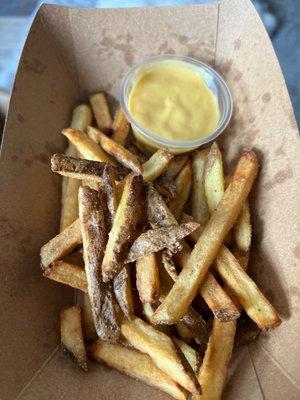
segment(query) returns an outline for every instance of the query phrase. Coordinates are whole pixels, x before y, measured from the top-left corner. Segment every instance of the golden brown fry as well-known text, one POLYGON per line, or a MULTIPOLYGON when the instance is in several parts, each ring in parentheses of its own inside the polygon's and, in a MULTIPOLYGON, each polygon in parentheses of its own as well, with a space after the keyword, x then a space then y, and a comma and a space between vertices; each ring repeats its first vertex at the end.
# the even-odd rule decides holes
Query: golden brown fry
POLYGON ((192 171, 191 164, 188 162, 185 166, 180 172, 176 178, 175 182, 176 186, 176 194, 175 198, 170 200, 169 204, 169 208, 177 220, 179 218, 182 212, 186 202, 189 196, 190 191, 192 182, 192 171))
POLYGON ((192 393, 199 393, 199 387, 193 378, 195 374, 185 369, 173 343, 171 338, 164 334, 145 322, 138 318, 135 318, 131 321, 123 320, 121 327, 121 331, 123 335, 130 344, 138 350, 149 355, 157 366, 175 380, 184 388, 192 393))
POLYGON ((89 126, 87 129, 87 133, 89 137, 101 146, 105 151, 116 159, 119 163, 135 172, 135 173, 140 174, 142 173, 142 167, 139 161, 136 156, 119 144, 107 136, 97 129, 93 127, 89 126))
POLYGON ((210 266, 214 260, 223 241, 227 233, 234 223, 240 211, 242 206, 248 195, 257 174, 258 164, 255 154, 251 151, 245 150, 242 154, 231 181, 215 211, 203 231, 188 260, 187 265, 180 274, 178 279, 175 283, 165 300, 158 308, 153 317, 155 323, 164 323, 171 324, 175 322, 185 313, 192 301, 210 266))
POLYGON ((178 400, 186 400, 188 394, 181 387, 166 374, 154 364, 151 358, 147 355, 143 354, 136 350, 118 345, 105 343, 99 340, 94 343, 89 353, 90 357, 94 360, 100 362, 104 362, 109 366, 114 368, 124 373, 149 385, 157 388, 165 392, 178 400))
POLYGON ((40 256, 41 258, 41 267, 45 272, 53 262, 60 259, 69 254, 82 242, 80 227, 80 222, 78 218, 76 221, 75 221, 63 231, 59 234, 53 238, 41 248, 40 256))
POLYGON ((130 125, 126 118, 125 114, 121 108, 118 108, 115 114, 112 126, 113 131, 112 138, 113 140, 123 146, 125 146, 127 138, 129 133, 130 127, 130 125))
POLYGON ((233 253, 234 257, 235 257, 242 268, 246 271, 248 267, 249 261, 250 252, 245 253, 240 251, 238 248, 234 248, 233 253))
POLYGON ((222 155, 218 146, 216 142, 214 142, 211 147, 207 157, 207 161, 205 169, 205 181, 204 179, 205 192, 209 210, 211 215, 214 212, 224 193, 225 189, 225 181, 224 177, 223 166, 222 155))
POLYGON ((116 163, 111 157, 104 153, 100 146, 96 143, 90 138, 89 138, 85 132, 73 128, 63 129, 62 134, 70 140, 70 142, 74 144, 82 156, 84 158, 88 160, 110 163, 113 165, 116 165, 116 163))
POLYGON ((134 242, 131 247, 126 258, 125 262, 132 262, 138 259, 151 252, 157 252, 165 248, 173 248, 175 247, 178 251, 181 247, 179 241, 189 234, 199 226, 196 222, 190 222, 189 223, 178 225, 172 225, 168 227, 163 227, 155 229, 151 229, 147 231, 142 233, 134 242))
POLYGON ((198 353, 190 346, 183 341, 173 336, 172 339, 180 349, 186 358, 193 370, 196 374, 199 372, 200 364, 201 366, 201 359, 198 353))
POLYGON ((89 341, 97 338, 97 333, 95 327, 89 296, 86 292, 84 295, 82 310, 82 321, 84 338, 89 341))
POLYGON ((119 273, 113 280, 113 285, 115 296, 122 311, 126 317, 130 320, 133 318, 134 312, 134 304, 132 295, 131 282, 130 269, 130 265, 128 264, 123 267, 123 268, 119 273))
POLYGON ((98 128, 101 130, 110 130, 112 126, 112 120, 107 103, 105 95, 103 92, 99 92, 101 93, 97 93, 90 96, 90 102, 98 128))
POLYGON ((241 304, 249 317, 262 329, 270 329, 280 324, 281 321, 276 311, 260 291, 257 286, 239 264, 235 258, 225 246, 222 246, 219 252, 214 265, 219 274, 224 282, 226 283, 227 287, 234 296, 241 304))
POLYGON ((251 225, 249 203, 247 199, 244 204, 237 220, 234 226, 234 235, 236 244, 240 251, 245 253, 249 252, 251 244, 252 229, 251 225))
POLYGON ((173 155, 170 153, 165 149, 158 149, 143 165, 143 179, 146 181, 152 181, 158 178, 167 168, 171 160, 173 159, 173 155))
POLYGON ((202 225, 200 226, 205 226, 209 219, 209 211, 205 194, 204 181, 204 174, 208 151, 206 149, 204 150, 194 152, 192 164, 193 178, 192 189, 191 194, 192 216, 202 225))
POLYGON ((86 273, 88 285, 88 291, 91 303, 95 326, 98 336, 104 340, 111 341, 116 341, 120 333, 115 307, 115 303, 113 295, 111 283, 103 283, 101 275, 101 268, 107 237, 104 212, 105 206, 104 202, 99 195, 99 193, 88 187, 80 187, 79 192, 79 212, 83 242, 84 257, 86 273))
POLYGON ((139 222, 141 211, 141 197, 143 185, 142 177, 139 175, 132 175, 126 179, 123 192, 108 240, 102 265, 102 272, 104 281, 108 281, 118 274, 123 267, 123 262, 127 252, 128 248, 133 240, 137 224, 139 222))
POLYGON ((141 258, 136 261, 136 285, 139 295, 140 299, 142 303, 152 303, 157 301, 159 297, 160 291, 160 287, 158 269, 155 253, 147 253, 141 258))
POLYGON ((68 285, 72 287, 84 291, 82 292, 87 292, 87 283, 85 269, 77 265, 62 261, 54 261, 50 268, 45 271, 44 276, 52 280, 68 285))
POLYGON ((60 317, 61 343, 62 347, 70 353, 78 364, 84 371, 88 371, 87 361, 87 357, 84 344, 82 331, 81 320, 81 311, 80 307, 73 306, 71 307, 66 307, 61 310, 60 317))
POLYGON ((70 127, 76 129, 83 130, 81 131, 86 131, 87 127, 91 124, 92 120, 92 114, 91 110, 89 106, 85 104, 80 104, 82 105, 77 106, 73 111, 71 123, 70 127))
POLYGON ((227 374, 227 369, 231 358, 236 327, 236 321, 222 322, 215 318, 214 320, 213 327, 205 354, 203 362, 200 368, 198 378, 201 384, 202 390, 202 395, 193 396, 193 400, 220 400, 221 398, 223 389, 227 374))

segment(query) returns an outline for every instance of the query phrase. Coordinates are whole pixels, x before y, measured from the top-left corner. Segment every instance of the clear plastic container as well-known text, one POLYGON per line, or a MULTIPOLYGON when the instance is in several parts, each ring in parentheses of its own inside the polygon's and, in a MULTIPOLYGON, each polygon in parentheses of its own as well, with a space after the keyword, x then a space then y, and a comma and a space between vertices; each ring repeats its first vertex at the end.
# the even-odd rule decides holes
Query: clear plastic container
POLYGON ((211 67, 204 63, 188 57, 169 55, 154 57, 137 64, 131 68, 122 80, 120 92, 120 103, 132 127, 134 135, 138 141, 147 151, 152 152, 159 148, 163 147, 169 149, 173 154, 183 153, 194 149, 217 138, 223 132, 230 120, 233 106, 232 99, 228 86, 220 75, 211 67), (194 140, 181 140, 176 141, 163 138, 146 129, 137 122, 129 110, 128 103, 131 91, 139 77, 144 73, 152 69, 161 67, 170 62, 175 63, 179 66, 190 69, 201 75, 207 85, 217 98, 220 116, 218 124, 216 128, 210 135, 194 140))

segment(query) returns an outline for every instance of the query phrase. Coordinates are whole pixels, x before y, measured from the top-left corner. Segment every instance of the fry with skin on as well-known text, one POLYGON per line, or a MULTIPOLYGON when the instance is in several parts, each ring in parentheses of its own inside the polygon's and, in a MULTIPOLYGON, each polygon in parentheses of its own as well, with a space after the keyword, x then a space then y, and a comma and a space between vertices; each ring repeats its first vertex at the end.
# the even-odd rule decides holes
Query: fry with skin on
POLYGON ((113 280, 113 287, 116 299, 124 315, 130 320, 133 318, 134 312, 134 303, 132 293, 131 285, 130 264, 126 264, 123 268, 119 273, 113 280))
POLYGON ((190 191, 192 182, 192 171, 191 164, 188 162, 185 166, 180 172, 176 178, 175 182, 176 186, 176 195, 169 203, 169 209, 177 220, 180 217, 186 202, 189 196, 190 191))
POLYGON ((136 261, 136 285, 139 295, 140 299, 142 303, 152 303, 157 301, 159 297, 160 291, 160 287, 158 269, 155 253, 151 252, 146 254, 141 258, 136 261))
POLYGON ((182 271, 165 300, 158 308, 153 317, 155 323, 164 323, 171 324, 177 321, 185 313, 192 301, 210 266, 216 257, 226 235, 234 223, 249 193, 257 173, 258 167, 258 163, 255 154, 251 151, 245 149, 238 163, 230 183, 216 209, 203 231, 188 260, 186 266, 182 271))
POLYGON ((122 109, 119 107, 116 112, 114 118, 112 126, 113 131, 112 138, 113 140, 123 146, 125 146, 127 138, 129 133, 130 127, 130 125, 122 109))
POLYGON ((90 299, 95 326, 98 336, 104 340, 111 341, 117 341, 120 333, 115 307, 115 303, 111 283, 103 283, 101 275, 101 268, 107 237, 105 222, 105 204, 99 193, 88 187, 80 187, 79 192, 79 212, 83 242, 84 257, 86 273, 88 285, 88 291, 90 299))
POLYGON ((107 103, 105 95, 103 92, 99 92, 101 93, 97 93, 90 96, 90 102, 94 115, 97 125, 100 130, 110 130, 112 126, 112 120, 107 103))
POLYGON ((121 145, 110 138, 97 129, 93 127, 89 126, 87 129, 87 133, 90 138, 100 145, 105 152, 109 154, 115 158, 119 163, 126 167, 130 169, 134 172, 138 174, 142 173, 142 167, 139 161, 136 156, 126 149, 121 145))
POLYGON ((78 364, 84 371, 88 371, 87 361, 87 357, 83 337, 81 322, 81 311, 80 307, 73 306, 71 307, 66 307, 61 310, 60 317, 61 344, 64 350, 67 350, 78 364))
POLYGON ((191 213, 195 220, 199 222, 201 226, 205 226, 209 219, 209 211, 206 198, 204 184, 204 174, 208 151, 206 149, 199 151, 195 151, 193 155, 192 166, 193 177, 192 180, 191 200, 192 209, 191 213))
POLYGON ((158 178, 167 168, 169 164, 173 158, 173 155, 167 151, 168 150, 162 148, 158 150, 142 165, 143 169, 143 179, 146 181, 152 181, 158 178))
POLYGON ((250 251, 251 242, 252 230, 250 218, 250 214, 249 203, 247 199, 244 204, 237 220, 234 226, 234 235, 236 244, 239 250, 245 254, 250 251))
POLYGON ((56 261, 51 264, 51 267, 44 272, 44 276, 48 278, 57 282, 65 284, 82 291, 87 293, 87 285, 86 274, 84 268, 80 267, 80 266, 62 261, 56 261))
POLYGON ((136 317, 131 321, 122 320, 121 329, 122 334, 131 345, 138 350, 149 355, 157 366, 171 377, 184 388, 192 393, 199 393, 199 388, 198 383, 192 370, 186 370, 182 363, 181 359, 176 350, 171 338, 140 319, 136 317))
POLYGON ((89 355, 93 360, 106 363, 107 365, 116 369, 123 373, 141 381, 149 385, 157 388, 165 392, 177 400, 187 400, 187 392, 182 388, 166 374, 156 366, 152 360, 147 354, 143 354, 136 350, 116 344, 108 344, 99 340, 95 342, 90 350, 89 355))

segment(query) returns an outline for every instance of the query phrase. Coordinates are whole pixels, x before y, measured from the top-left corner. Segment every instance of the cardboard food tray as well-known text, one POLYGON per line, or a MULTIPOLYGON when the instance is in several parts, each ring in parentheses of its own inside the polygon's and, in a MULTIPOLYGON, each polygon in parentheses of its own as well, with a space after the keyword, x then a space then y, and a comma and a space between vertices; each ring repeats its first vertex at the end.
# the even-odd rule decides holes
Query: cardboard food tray
POLYGON ((214 4, 171 8, 160 8, 92 10, 66 8, 50 5, 42 5, 35 18, 26 42, 16 77, 5 128, 0 164, 1 282, 0 398, 4 400, 15 399, 141 399, 166 399, 166 395, 104 366, 90 363, 90 373, 83 373, 59 348, 59 313, 61 306, 74 303, 74 291, 43 278, 39 266, 39 248, 58 232, 60 207, 60 177, 50 172, 49 159, 52 153, 63 150, 66 144, 60 132, 69 124, 72 109, 90 93, 102 89, 117 97, 121 78, 131 65, 149 56, 167 53, 190 56, 212 64, 227 80, 234 98, 234 115, 226 134, 222 136, 221 144, 228 162, 232 162, 242 147, 254 148, 260 160, 261 170, 252 194, 251 204, 254 228, 254 240, 250 273, 276 307, 284 321, 279 328, 263 335, 256 342, 235 351, 224 395, 224 399, 278 399, 295 400, 300 398, 299 352, 300 332, 299 311, 300 301, 299 262, 300 257, 299 214, 300 182, 299 159, 300 149, 296 122, 282 74, 267 33, 249 0, 229 0, 214 4))

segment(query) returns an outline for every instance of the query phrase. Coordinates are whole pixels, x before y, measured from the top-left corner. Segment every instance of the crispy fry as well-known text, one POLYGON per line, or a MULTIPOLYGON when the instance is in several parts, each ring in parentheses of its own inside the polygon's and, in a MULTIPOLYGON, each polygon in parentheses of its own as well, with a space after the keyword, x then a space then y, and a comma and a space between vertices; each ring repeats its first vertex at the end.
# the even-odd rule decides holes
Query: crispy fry
POLYGON ((192 165, 193 177, 192 189, 191 194, 192 204, 192 216, 202 225, 200 226, 205 226, 209 219, 209 211, 205 194, 204 181, 204 174, 205 166, 207 158, 207 150, 203 150, 199 151, 195 151, 193 157, 192 165))
POLYGON ((152 184, 147 184, 146 196, 147 204, 147 216, 149 223, 153 229, 163 227, 167 227, 178 224, 177 221, 165 203, 162 198, 154 188, 152 184))
POLYGON ((193 396, 193 400, 217 400, 221 399, 223 388, 227 374, 227 370, 231 357, 236 326, 236 321, 222 322, 215 318, 214 320, 213 327, 203 361, 198 377, 202 387, 202 395, 193 396))
POLYGON ((126 179, 123 192, 108 240, 102 265, 102 272, 104 281, 108 281, 118 274, 123 267, 123 262, 129 247, 134 238, 136 227, 140 217, 141 207, 141 197, 143 185, 142 178, 140 175, 132 175, 126 179))
POLYGON ((122 311, 126 317, 130 320, 133 318, 134 312, 134 304, 132 294, 131 286, 130 265, 128 264, 123 267, 123 268, 119 273, 113 280, 113 285, 115 296, 122 311))
POLYGON ((224 177, 223 166, 222 155, 218 146, 216 142, 214 142, 211 147, 207 157, 207 161, 205 169, 205 180, 204 178, 205 193, 210 213, 211 214, 214 212, 224 193, 225 189, 225 182, 224 177))
POLYGON ((113 140, 123 146, 125 146, 127 138, 129 133, 130 127, 130 125, 126 118, 126 117, 122 109, 119 107, 116 112, 114 118, 112 126, 113 131, 112 138, 113 140))
POLYGON ((138 350, 149 355, 157 366, 180 384, 184 388, 193 393, 199 393, 199 388, 196 381, 194 379, 194 374, 189 371, 186 371, 170 337, 157 330, 150 325, 138 318, 135 318, 131 321, 122 320, 121 331, 126 340, 138 350))
POLYGON ((101 93, 97 93, 90 96, 90 102, 98 128, 101 130, 110 130, 112 126, 112 120, 107 103, 105 95, 103 92, 99 92, 101 93))
POLYGON ((188 162, 178 175, 175 181, 176 187, 176 194, 175 198, 170 200, 169 204, 169 208, 177 220, 179 218, 183 210, 185 204, 189 196, 190 191, 192 182, 192 171, 191 164, 188 162))
POLYGON ((168 227, 163 227, 149 230, 143 233, 135 240, 130 249, 126 258, 125 262, 132 262, 138 259, 151 252, 157 252, 165 248, 168 248, 176 246, 177 249, 181 249, 179 241, 189 234, 198 227, 198 223, 190 222, 189 223, 178 225, 172 225, 168 227))
POLYGON ((46 244, 41 248, 40 256, 41 258, 41 267, 45 272, 53 262, 62 258, 72 252, 78 245, 82 243, 81 233, 80 228, 80 222, 78 218, 76 221, 75 221, 63 231, 52 239, 46 244))
POLYGON ((92 121, 92 114, 91 110, 89 106, 85 104, 80 104, 82 105, 77 106, 73 111, 71 123, 70 127, 76 129, 83 130, 81 131, 86 131, 88 125, 90 125, 92 121))
POLYGON ((234 232, 235 240, 236 244, 240 251, 245 253, 249 252, 251 244, 252 229, 250 219, 250 214, 249 203, 247 199, 244 204, 237 220, 234 226, 234 232))
POLYGON ((87 361, 87 357, 84 344, 82 331, 81 320, 81 311, 80 307, 73 306, 71 307, 66 307, 61 311, 60 316, 61 342, 62 347, 70 353, 78 364, 84 371, 88 371, 87 361))
POLYGON ((226 283, 227 287, 239 301, 250 318, 262 329, 270 329, 280 324, 281 321, 276 311, 260 291, 257 286, 239 264, 235 258, 225 246, 222 247, 219 252, 214 265, 219 274, 224 282, 226 283))
POLYGON ((121 164, 127 168, 131 169, 134 172, 138 174, 142 173, 142 167, 139 161, 136 156, 119 144, 107 136, 97 129, 93 127, 89 126, 87 129, 87 133, 89 137, 101 146, 106 152, 112 156, 121 164))
POLYGON ((210 266, 214 260, 223 241, 227 233, 234 223, 239 213, 244 202, 248 195, 257 173, 258 163, 255 154, 251 151, 247 150, 243 152, 231 181, 215 211, 203 231, 188 260, 187 265, 180 274, 178 279, 175 283, 165 300, 158 308, 153 316, 155 323, 164 323, 171 324, 175 322, 185 313, 192 301, 210 266))
POLYGON ((166 374, 154 364, 152 360, 148 355, 140 353, 139 351, 118 345, 105 343, 99 340, 94 343, 89 353, 90 357, 94 360, 100 362, 104 362, 108 365, 120 371, 149 385, 160 389, 178 400, 186 400, 188 394, 181 387, 166 374))
POLYGON ((66 284, 72 287, 84 291, 82 292, 87 292, 87 285, 86 274, 84 268, 80 267, 80 266, 62 261, 54 261, 50 268, 45 271, 44 276, 50 279, 61 283, 66 284))
POLYGON ((103 258, 107 235, 105 224, 104 209, 105 205, 103 200, 96 191, 87 187, 80 187, 79 192, 79 212, 83 242, 85 267, 88 284, 88 291, 91 303, 95 326, 98 336, 104 340, 111 341, 115 341, 119 338, 120 330, 118 324, 114 300, 111 283, 103 283, 101 275, 101 265, 103 258))
POLYGON ((87 340, 93 340, 97 338, 97 333, 95 327, 89 296, 86 292, 84 295, 82 310, 82 321, 84 338, 87 340))
POLYGON ((172 339, 180 349, 183 353, 193 370, 196 374, 200 371, 199 370, 201 363, 201 359, 198 353, 190 346, 183 341, 173 336, 172 339))
POLYGON ((147 253, 141 258, 136 261, 136 285, 139 295, 140 299, 142 303, 152 303, 157 301, 159 297, 160 289, 158 270, 155 253, 147 253))
POLYGON ((143 179, 146 181, 152 181, 159 177, 167 168, 170 162, 173 158, 173 155, 170 153, 165 149, 158 149, 143 165, 143 179))
POLYGON ((63 129, 62 134, 68 138, 74 145, 83 157, 88 160, 110 163, 113 165, 116 165, 116 163, 111 157, 104 153, 97 143, 96 143, 90 138, 89 138, 85 132, 73 128, 63 129))

